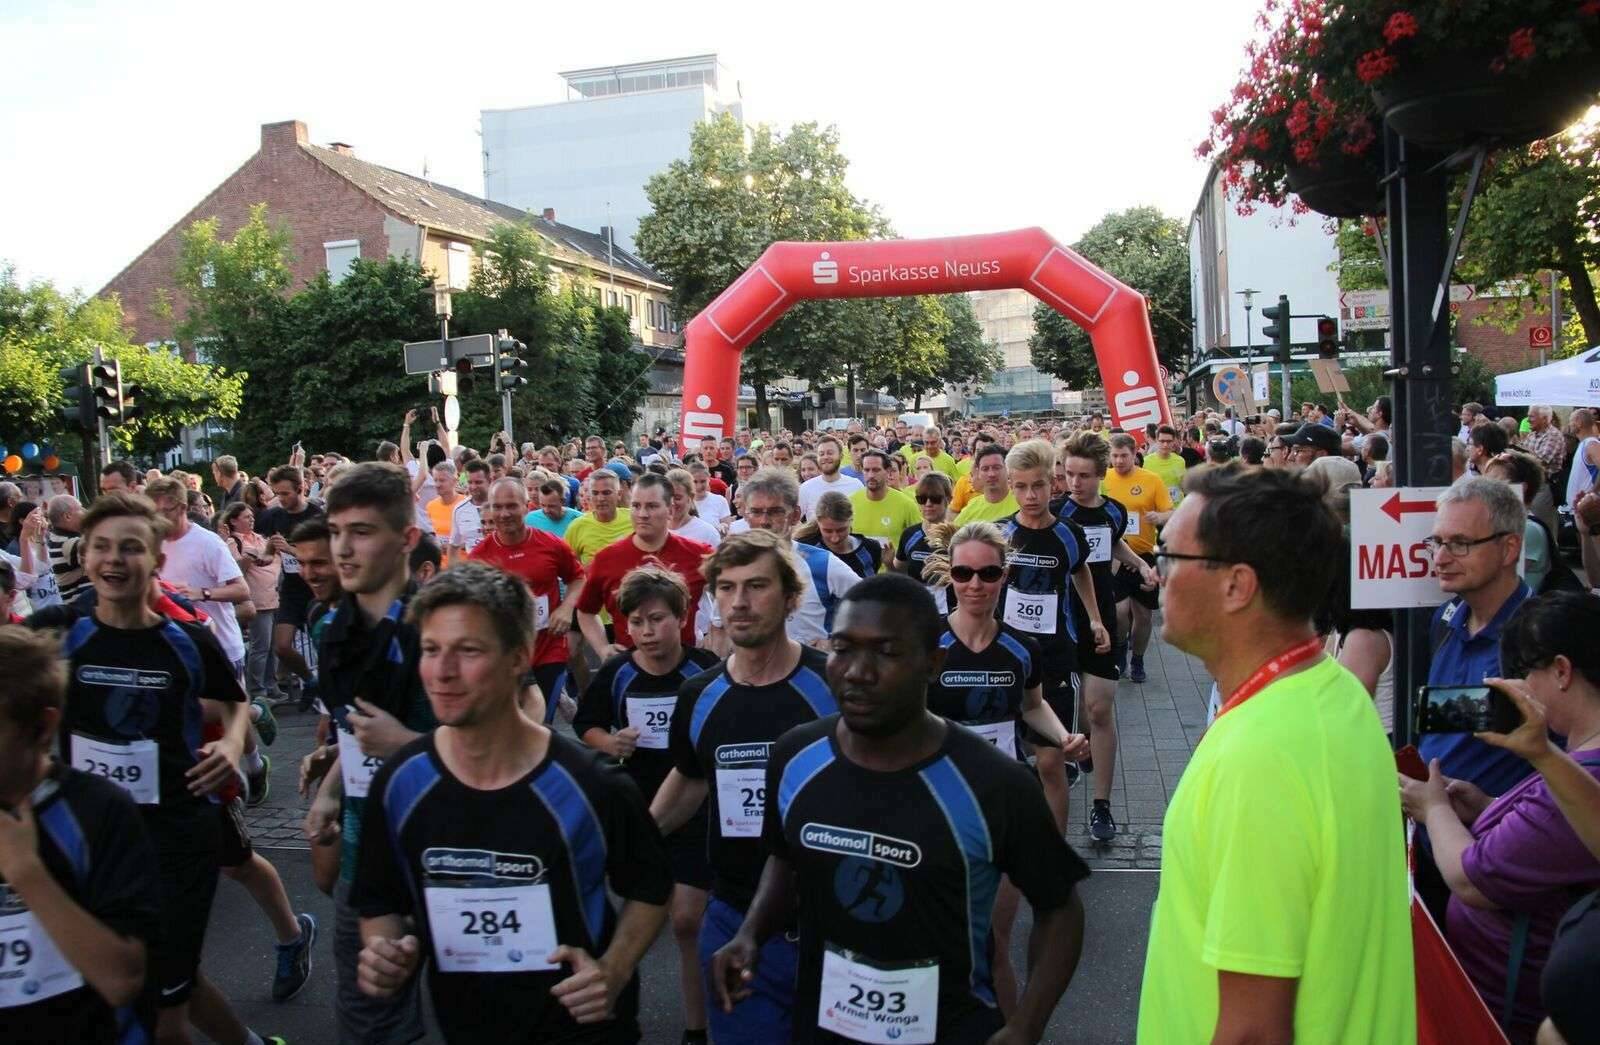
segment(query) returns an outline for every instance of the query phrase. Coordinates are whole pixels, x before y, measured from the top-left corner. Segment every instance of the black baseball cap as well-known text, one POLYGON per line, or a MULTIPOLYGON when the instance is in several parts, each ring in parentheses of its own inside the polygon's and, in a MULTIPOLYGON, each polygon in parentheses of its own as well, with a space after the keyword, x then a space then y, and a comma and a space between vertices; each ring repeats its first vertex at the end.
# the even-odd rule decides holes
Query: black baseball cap
POLYGON ((1336 431, 1319 423, 1306 423, 1293 436, 1284 439, 1285 446, 1308 446, 1320 449, 1331 454, 1338 454, 1342 447, 1342 439, 1336 431))

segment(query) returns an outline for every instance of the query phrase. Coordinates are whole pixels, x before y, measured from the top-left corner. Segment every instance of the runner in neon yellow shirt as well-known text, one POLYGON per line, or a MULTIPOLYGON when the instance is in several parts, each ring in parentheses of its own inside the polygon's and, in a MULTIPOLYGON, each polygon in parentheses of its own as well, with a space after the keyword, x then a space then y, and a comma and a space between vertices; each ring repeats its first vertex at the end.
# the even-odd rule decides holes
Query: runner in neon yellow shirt
POLYGON ((1174 427, 1163 425, 1158 429, 1155 449, 1145 454, 1143 465, 1145 469, 1156 474, 1166 486, 1171 503, 1176 506, 1182 499, 1181 485, 1188 466, 1178 450, 1178 433, 1174 427))
POLYGON ((912 498, 889 485, 890 476, 887 451, 866 450, 858 462, 865 486, 849 495, 854 514, 853 532, 885 541, 891 554, 903 531, 921 522, 921 516, 912 498))
POLYGON ((973 471, 975 494, 957 516, 957 526, 980 521, 992 522, 1007 518, 1017 512, 1019 508, 1016 498, 1009 489, 1006 466, 1006 451, 996 443, 991 443, 978 450, 973 471))

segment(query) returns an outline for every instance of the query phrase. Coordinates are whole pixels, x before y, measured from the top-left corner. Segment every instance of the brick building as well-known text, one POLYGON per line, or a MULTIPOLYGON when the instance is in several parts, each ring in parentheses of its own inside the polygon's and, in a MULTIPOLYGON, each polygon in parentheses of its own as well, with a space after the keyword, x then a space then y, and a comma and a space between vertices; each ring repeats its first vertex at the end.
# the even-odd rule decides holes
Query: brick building
POLYGON ((1545 290, 1534 302, 1524 299, 1515 306, 1519 317, 1517 325, 1508 331, 1501 325, 1500 316, 1508 304, 1505 298, 1479 297, 1461 304, 1456 314, 1456 343, 1472 355, 1478 358, 1495 374, 1512 372, 1540 365, 1540 349, 1533 346, 1530 340, 1533 330, 1552 325, 1547 273, 1542 279, 1545 290))
POLYGON ((354 259, 411 256, 442 278, 458 266, 473 264, 477 252, 498 224, 526 222, 542 237, 548 258, 562 273, 585 280, 599 301, 627 309, 641 346, 665 348, 679 342, 679 324, 667 309, 670 288, 659 274, 603 235, 556 223, 554 210, 535 215, 358 159, 348 144, 312 145, 302 121, 263 124, 259 151, 118 274, 100 292, 118 294, 136 339, 148 343, 168 342, 187 305, 174 284, 183 231, 199 220, 217 218, 219 236, 230 237, 248 220, 252 206, 265 202, 271 224, 288 228, 291 235, 290 266, 298 289, 326 269, 338 279, 354 259), (170 299, 171 310, 158 306, 170 299))

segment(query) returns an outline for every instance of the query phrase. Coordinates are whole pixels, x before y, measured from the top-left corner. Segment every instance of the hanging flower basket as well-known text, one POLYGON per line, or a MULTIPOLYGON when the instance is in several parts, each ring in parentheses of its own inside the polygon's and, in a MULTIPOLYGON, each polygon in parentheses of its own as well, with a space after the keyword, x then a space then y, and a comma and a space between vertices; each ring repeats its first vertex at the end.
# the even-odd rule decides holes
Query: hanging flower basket
POLYGON ((1500 58, 1480 52, 1438 56, 1403 66, 1373 85, 1374 104, 1392 130, 1411 142, 1438 148, 1454 148, 1481 140, 1516 146, 1554 135, 1581 118, 1600 92, 1600 52, 1590 50, 1563 56, 1561 60, 1526 69, 1510 70, 1500 58))
POLYGON ((1323 147, 1313 164, 1288 166, 1286 173, 1287 187, 1311 210, 1334 218, 1354 218, 1384 213, 1384 194, 1379 185, 1381 173, 1374 149, 1358 155, 1351 155, 1339 149, 1323 147))

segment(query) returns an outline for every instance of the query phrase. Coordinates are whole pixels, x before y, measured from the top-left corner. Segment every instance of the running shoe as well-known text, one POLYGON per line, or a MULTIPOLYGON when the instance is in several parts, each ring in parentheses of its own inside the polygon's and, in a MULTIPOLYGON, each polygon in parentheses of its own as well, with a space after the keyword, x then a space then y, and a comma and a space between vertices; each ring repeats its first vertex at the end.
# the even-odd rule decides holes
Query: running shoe
POLYGON ((278 732, 278 726, 269 700, 264 698, 255 698, 251 703, 260 713, 254 724, 262 744, 270 746, 274 743, 278 732))
POLYGON ((298 941, 277 945, 277 967, 271 992, 275 1001, 282 1002, 292 999, 307 984, 312 966, 312 955, 317 933, 317 922, 311 913, 301 913, 296 917, 301 931, 298 941))
POLYGON ((1089 833, 1092 839, 1098 842, 1109 842, 1114 838, 1117 832, 1116 825, 1110 809, 1109 801, 1101 800, 1094 800, 1089 820, 1089 833))
POLYGON ((1117 655, 1118 678, 1126 678, 1128 674, 1128 663, 1129 647, 1125 644, 1118 648, 1117 655))
POLYGON ((1131 670, 1129 676, 1131 682, 1138 683, 1145 683, 1147 679, 1143 656, 1135 654, 1131 658, 1131 670))
POLYGON ((262 804, 268 796, 270 789, 270 778, 271 764, 270 757, 262 752, 261 757, 262 763, 259 772, 245 773, 247 788, 247 804, 248 808, 254 808, 262 804))

